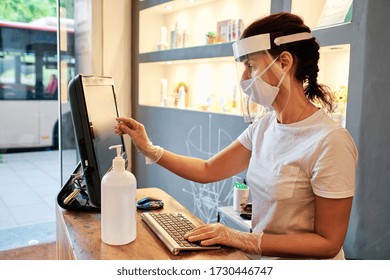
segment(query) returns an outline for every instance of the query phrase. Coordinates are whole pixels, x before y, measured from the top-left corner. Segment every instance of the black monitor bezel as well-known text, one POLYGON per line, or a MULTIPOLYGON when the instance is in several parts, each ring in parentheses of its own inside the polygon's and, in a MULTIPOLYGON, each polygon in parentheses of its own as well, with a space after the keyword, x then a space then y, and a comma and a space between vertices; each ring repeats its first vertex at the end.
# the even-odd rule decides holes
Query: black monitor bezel
MULTIPOLYGON (((70 106, 74 128, 76 142, 85 181, 90 203, 96 207, 100 207, 101 203, 101 181, 98 163, 97 161, 96 152, 93 141, 93 130, 91 130, 90 123, 88 116, 88 110, 84 93, 84 86, 93 85, 112 86, 115 105, 118 118, 120 116, 117 104, 117 100, 115 90, 114 81, 112 77, 85 75, 79 74, 69 82, 68 90, 70 106)), ((120 137, 123 149, 123 154, 125 154, 125 147, 123 137, 118 135, 120 137)))

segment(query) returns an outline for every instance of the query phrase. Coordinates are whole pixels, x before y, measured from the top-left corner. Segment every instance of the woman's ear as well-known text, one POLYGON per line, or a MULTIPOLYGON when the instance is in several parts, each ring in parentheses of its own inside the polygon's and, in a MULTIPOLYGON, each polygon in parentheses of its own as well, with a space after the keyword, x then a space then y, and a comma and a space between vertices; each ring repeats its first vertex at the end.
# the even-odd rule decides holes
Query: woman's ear
POLYGON ((280 66, 281 64, 282 69, 286 72, 287 72, 292 68, 294 61, 294 59, 291 53, 287 51, 283 51, 279 56, 280 66))

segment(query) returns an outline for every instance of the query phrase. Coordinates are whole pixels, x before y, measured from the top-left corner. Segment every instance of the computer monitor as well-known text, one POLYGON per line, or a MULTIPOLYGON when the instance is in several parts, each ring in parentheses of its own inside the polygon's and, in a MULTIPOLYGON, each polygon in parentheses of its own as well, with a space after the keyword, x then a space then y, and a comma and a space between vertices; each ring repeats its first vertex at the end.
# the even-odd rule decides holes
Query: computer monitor
POLYGON ((119 116, 113 79, 109 77, 82 75, 78 75, 70 81, 68 89, 70 106, 74 128, 77 147, 84 175, 85 182, 89 198, 89 202, 96 207, 100 207, 101 203, 101 178, 112 168, 112 160, 116 155, 115 150, 109 150, 109 146, 122 144, 123 148, 123 155, 126 160, 123 137, 114 133, 114 127, 119 116))

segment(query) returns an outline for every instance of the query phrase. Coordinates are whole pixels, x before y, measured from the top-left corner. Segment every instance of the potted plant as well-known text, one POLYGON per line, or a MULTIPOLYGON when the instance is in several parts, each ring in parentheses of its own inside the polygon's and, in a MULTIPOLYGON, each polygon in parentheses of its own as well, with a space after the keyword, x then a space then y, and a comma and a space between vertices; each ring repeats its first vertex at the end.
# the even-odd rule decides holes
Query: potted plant
POLYGON ((215 32, 209 32, 205 34, 206 36, 206 44, 214 44, 216 41, 216 36, 215 32))

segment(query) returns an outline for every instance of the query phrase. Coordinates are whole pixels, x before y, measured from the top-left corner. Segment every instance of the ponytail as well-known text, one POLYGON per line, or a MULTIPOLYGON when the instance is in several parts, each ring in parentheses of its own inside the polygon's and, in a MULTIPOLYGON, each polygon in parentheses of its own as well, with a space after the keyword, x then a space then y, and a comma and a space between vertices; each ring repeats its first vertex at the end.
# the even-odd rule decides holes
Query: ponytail
POLYGON ((318 72, 318 66, 313 69, 308 74, 307 72, 306 84, 304 88, 304 92, 308 100, 312 101, 313 103, 317 103, 328 112, 333 112, 334 110, 333 101, 334 103, 334 98, 333 94, 331 90, 328 86, 322 84, 318 84, 317 80, 318 72))

